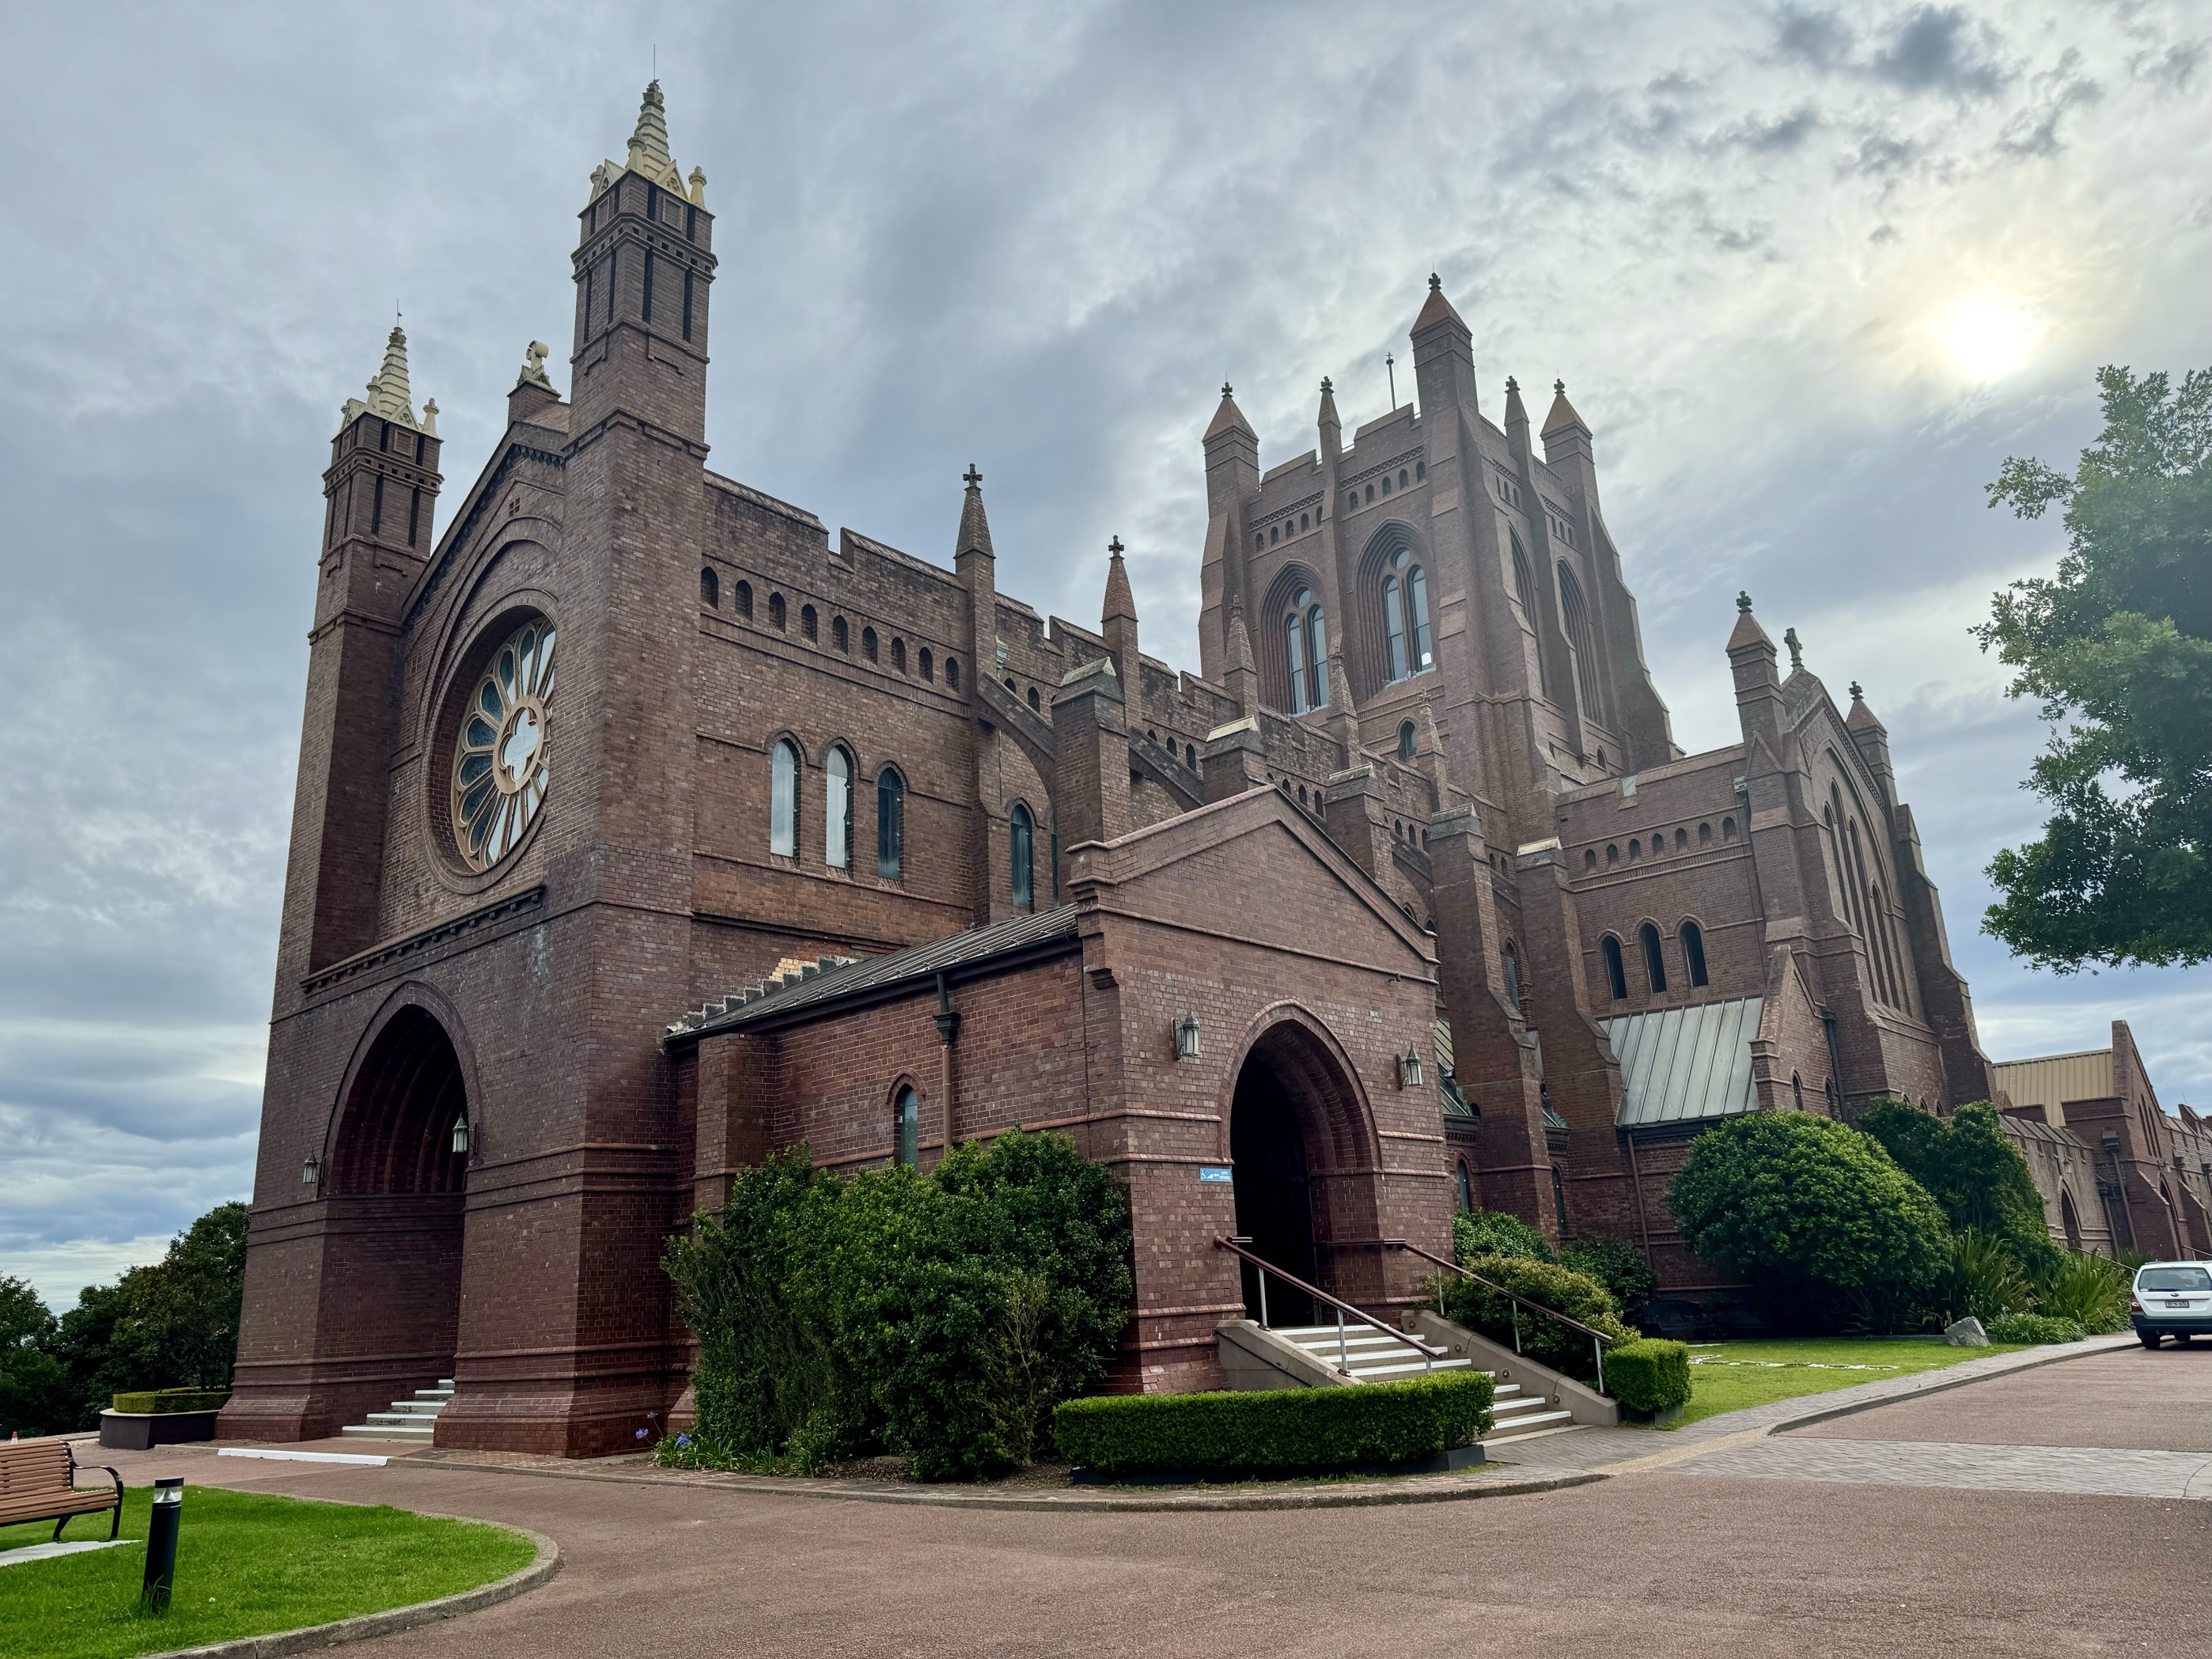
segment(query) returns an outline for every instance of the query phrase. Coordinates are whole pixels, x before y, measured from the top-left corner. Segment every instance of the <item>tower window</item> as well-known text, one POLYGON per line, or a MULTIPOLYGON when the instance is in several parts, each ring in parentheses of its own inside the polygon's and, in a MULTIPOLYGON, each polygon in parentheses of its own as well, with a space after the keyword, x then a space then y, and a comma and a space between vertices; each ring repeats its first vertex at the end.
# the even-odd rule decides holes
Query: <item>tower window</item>
POLYGON ((605 311, 605 325, 611 326, 615 316, 616 295, 617 288, 618 250, 611 250, 607 262, 608 274, 608 293, 605 311))
POLYGON ((1736 832, 1735 822, 1732 817, 1727 817, 1723 819, 1722 832, 1723 841, 1733 841, 1736 832))
POLYGON ((1466 1161, 1462 1158, 1456 1163, 1456 1206, 1462 1211, 1473 1211, 1475 1207, 1469 1171, 1466 1161))
POLYGON ((812 641, 817 640, 817 614, 815 608, 810 604, 802 606, 800 619, 802 633, 808 641, 812 641))
POLYGON ((831 632, 833 646, 840 652, 849 653, 849 632, 848 622, 840 615, 832 617, 831 632))
POLYGON ((1511 939, 1504 941, 1501 952, 1501 965, 1506 996, 1510 1005, 1517 1011, 1523 1006, 1523 982, 1517 950, 1511 939))
POLYGON ((902 779, 895 769, 886 766, 879 775, 878 788, 878 876, 889 880, 899 879, 902 872, 904 787, 902 779))
POLYGON ((1399 472, 1397 481, 1399 489, 1401 490, 1407 487, 1408 477, 1406 471, 1402 469, 1399 472))
POLYGON ((735 608, 741 617, 750 620, 754 614, 753 594, 750 583, 741 580, 737 585, 734 596, 735 608))
POLYGON ((787 605, 783 596, 779 593, 772 593, 769 601, 769 621, 772 626, 780 631, 785 630, 787 626, 787 605))
POLYGON ((1382 493, 1386 498, 1391 492, 1391 479, 1386 475, 1382 481, 1382 493))
POLYGON ((1668 988, 1666 971, 1660 933, 1655 925, 1645 922, 1638 931, 1650 991, 1655 994, 1664 993, 1668 988))
POLYGON ((1034 711, 1042 713, 1039 691, 1033 684, 1027 690, 1026 699, 1029 707, 1034 711))
POLYGON ((907 670, 907 655, 905 643, 902 638, 894 637, 891 646, 891 659, 894 670, 902 675, 907 670))
POLYGON ((948 655, 945 659, 944 665, 945 683, 949 689, 957 690, 960 684, 959 665, 957 658, 948 655))
POLYGON ((878 660, 878 645, 877 634, 872 627, 864 627, 861 637, 863 655, 867 661, 875 662, 878 660))
POLYGON ((796 857, 798 840, 798 787, 799 758, 795 746, 787 739, 778 741, 772 752, 770 853, 776 856, 796 857))
POLYGON ((385 487, 385 478, 380 474, 374 479, 371 535, 380 534, 385 487))
POLYGON ((1709 981, 1701 929, 1695 921, 1685 921, 1680 925, 1679 933, 1690 983, 1694 987, 1705 987, 1709 981))
POLYGON ((699 586, 701 603, 708 608, 719 608, 720 586, 718 574, 711 568, 702 568, 699 578, 699 586))
POLYGON ((1415 757, 1417 744, 1417 731, 1413 722, 1409 720, 1402 722, 1399 729, 1397 750, 1399 760, 1409 763, 1415 757))
POLYGON ((1364 497, 1365 501, 1371 503, 1375 499, 1375 485, 1370 482, 1364 488, 1364 497))
POLYGON ((1425 480, 1425 461, 1417 461, 1414 470, 1415 482, 1421 482, 1425 480))
POLYGON ((1310 590, 1300 589, 1283 622, 1288 670, 1291 713, 1302 714, 1328 705, 1327 625, 1323 610, 1310 590))
POLYGON ((933 653, 927 647, 921 648, 918 663, 920 676, 925 682, 933 682, 934 678, 934 665, 933 653))
POLYGON ((1610 933, 1602 938, 1601 948, 1611 996, 1615 1001, 1626 1000, 1627 989, 1623 954, 1620 940, 1610 933))
POLYGON ((835 869, 849 868, 852 826, 852 763, 848 753, 840 745, 830 749, 825 764, 825 864, 835 869))
POLYGON ((1009 851, 1011 896, 1015 909, 1027 911, 1034 909, 1033 859, 1034 822, 1025 805, 1016 803, 1010 817, 1009 851))
POLYGON ((421 503, 421 489, 417 487, 411 489, 407 538, 410 547, 415 546, 417 542, 421 503))

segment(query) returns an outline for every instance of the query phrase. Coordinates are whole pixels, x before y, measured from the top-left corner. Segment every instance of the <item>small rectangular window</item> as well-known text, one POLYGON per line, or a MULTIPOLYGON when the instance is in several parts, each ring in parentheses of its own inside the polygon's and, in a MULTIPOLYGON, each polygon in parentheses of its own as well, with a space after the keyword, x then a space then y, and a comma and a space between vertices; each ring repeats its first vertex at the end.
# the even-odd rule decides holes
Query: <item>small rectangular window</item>
POLYGON ((687 268, 684 276, 682 322, 682 337, 688 342, 692 338, 694 293, 694 273, 687 268))
POLYGON ((655 269, 655 254, 650 248, 645 253, 642 284, 641 318, 650 323, 653 316, 653 285, 655 269))
POLYGON ((382 476, 379 475, 374 481, 372 510, 371 535, 380 533, 385 481, 382 476))

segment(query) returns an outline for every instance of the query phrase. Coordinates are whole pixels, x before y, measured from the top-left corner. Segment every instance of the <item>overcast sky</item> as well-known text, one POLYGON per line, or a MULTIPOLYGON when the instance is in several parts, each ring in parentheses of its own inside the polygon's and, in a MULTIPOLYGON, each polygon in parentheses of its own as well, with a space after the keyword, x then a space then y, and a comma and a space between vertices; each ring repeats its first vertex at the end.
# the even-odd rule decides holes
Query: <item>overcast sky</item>
POLYGON ((622 152, 656 52, 678 161, 705 168, 720 258, 708 424, 714 468, 927 558, 950 560, 964 465, 981 466, 1006 591, 1095 623, 1109 534, 1126 539, 1147 650, 1191 668, 1203 507, 1199 437, 1227 377, 1273 465, 1310 447, 1316 383, 1332 375, 1347 425, 1386 412, 1386 378, 1433 269, 1473 329, 1483 402, 1563 376, 1595 433, 1605 512, 1640 604, 1647 656, 1688 750, 1735 739, 1723 645, 1739 586, 1835 689, 1857 678, 1886 723, 1992 1058, 2098 1046, 2127 1018, 2166 1103, 2212 1104, 2212 994, 2207 970, 2055 977, 2026 971, 1978 932, 1990 854, 2034 833, 2035 802, 2017 789, 2043 731, 1966 636, 1997 586, 2051 564, 2063 532, 1986 511, 1983 487, 2009 453, 2070 465, 2096 429, 2093 370, 2212 364, 2212 15, 2188 1, 1931 6, 1492 3, 573 6, 9 6, 0 12, 0 1272, 27 1274, 58 1307, 250 1182, 328 441, 404 309, 417 396, 438 400, 452 503, 484 459, 527 341, 548 340, 565 388, 570 249, 591 167, 622 152))

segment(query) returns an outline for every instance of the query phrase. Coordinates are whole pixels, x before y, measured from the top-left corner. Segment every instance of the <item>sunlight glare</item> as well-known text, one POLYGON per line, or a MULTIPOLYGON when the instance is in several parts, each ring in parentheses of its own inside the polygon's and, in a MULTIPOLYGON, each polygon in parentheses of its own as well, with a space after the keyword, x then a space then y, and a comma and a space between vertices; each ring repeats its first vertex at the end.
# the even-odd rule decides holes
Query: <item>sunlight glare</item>
POLYGON ((2042 330, 2037 320, 2006 294, 1984 291, 1962 299, 1935 316, 1929 331, 1955 372, 1973 382, 1993 381, 2015 371, 2027 362, 2042 330))

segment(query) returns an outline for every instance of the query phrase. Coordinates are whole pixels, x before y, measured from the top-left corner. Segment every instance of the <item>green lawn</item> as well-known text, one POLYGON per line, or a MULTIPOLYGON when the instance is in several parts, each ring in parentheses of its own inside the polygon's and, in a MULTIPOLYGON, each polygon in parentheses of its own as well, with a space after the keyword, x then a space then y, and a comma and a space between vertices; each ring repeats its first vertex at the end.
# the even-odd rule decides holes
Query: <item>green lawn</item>
POLYGON ((1966 1349, 1926 1339, 1869 1338, 1865 1339, 1813 1339, 1691 1344, 1692 1395, 1674 1427, 1725 1413, 1795 1397, 1832 1391, 1886 1378, 1945 1368, 1972 1358, 2018 1351, 2022 1345, 1997 1345, 1966 1349))
MULTIPOLYGON (((113 1659, 290 1629, 433 1599, 495 1580, 530 1563, 535 1549, 528 1539, 490 1525, 421 1516, 397 1509, 319 1503, 186 1486, 172 1603, 166 1615, 143 1618, 136 1611, 144 1567, 143 1541, 41 1561, 0 1565, 0 1649, 11 1659, 113 1659)), ((122 1534, 143 1541, 150 1506, 146 1488, 127 1491, 122 1534)), ((0 1553, 50 1539, 50 1522, 0 1528, 0 1553)), ((106 1538, 108 1516, 75 1517, 64 1534, 64 1541, 106 1538)))

